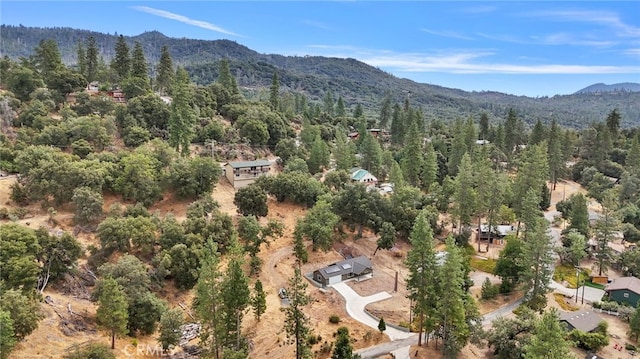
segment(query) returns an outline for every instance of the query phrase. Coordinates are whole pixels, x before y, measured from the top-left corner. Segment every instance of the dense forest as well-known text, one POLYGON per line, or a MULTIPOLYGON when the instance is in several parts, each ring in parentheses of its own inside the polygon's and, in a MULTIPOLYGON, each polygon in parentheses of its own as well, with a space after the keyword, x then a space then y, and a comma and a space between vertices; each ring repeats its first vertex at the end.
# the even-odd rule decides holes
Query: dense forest
MULTIPOLYGON (((156 336, 163 349, 178 347, 185 313, 160 294, 167 286, 194 293, 188 316, 201 324, 197 351, 216 359, 257 357, 246 323, 251 312, 258 322, 267 309, 261 273, 265 267, 259 255, 286 230, 280 220, 267 219, 269 198, 306 210, 293 227, 290 247, 297 265, 286 289, 291 303, 280 311, 282 320, 269 329, 285 333, 290 356, 355 358, 348 327, 340 327, 322 344, 315 331, 328 323, 310 321, 311 298, 299 266, 349 235, 360 238, 365 231, 375 234, 377 251, 389 251, 400 241, 411 247, 403 260, 411 316, 408 326, 418 333, 418 346, 434 346, 448 357, 456 357, 470 342, 503 358, 570 358, 573 346, 597 350, 608 343, 606 326, 593 334, 573 330, 570 338, 564 335, 555 310, 545 310, 557 251, 562 264, 577 265, 589 255, 595 258, 599 273, 614 265, 636 276, 640 270, 640 249, 633 249, 616 258, 608 245, 619 232, 628 243, 640 242, 640 132, 620 109, 612 109, 580 130, 560 125, 561 119, 527 125, 524 114, 513 108, 491 114, 468 102, 466 119, 438 118, 412 95, 372 92, 369 113, 359 101, 329 86, 317 100, 302 86, 282 86, 286 73, 268 64, 261 71, 271 71, 266 89, 251 97, 242 91, 235 61, 217 60, 213 81, 196 83, 185 66, 177 65, 170 47, 163 46, 156 61, 147 59, 143 43, 118 36, 108 61, 97 37, 75 42, 76 63, 66 65, 56 40, 40 40, 31 54, 16 61, 6 57, 0 61, 0 171, 15 175, 9 202, 0 206, 0 289, 1 354, 3 358, 40 325, 40 304, 46 291, 62 287, 72 278, 88 277, 92 287, 90 298, 98 306, 95 315, 85 318, 110 337, 111 348, 96 344, 64 355, 68 358, 112 358, 118 338, 156 336), (482 221, 492 228, 501 223, 518 229, 510 237, 494 269, 502 284, 483 286, 483 297, 518 291, 525 299, 516 319, 502 319, 484 332, 475 297, 470 294, 471 257, 477 252, 468 242, 482 221), (211 199, 221 176, 220 162, 261 158, 277 155, 278 171, 234 192, 235 217, 221 211, 222 205, 211 199), (561 180, 575 180, 587 189, 587 196, 601 204, 603 216, 589 228, 584 195, 569 196, 558 208, 569 223, 558 245, 548 236, 549 223, 541 213, 550 206, 550 194, 561 180), (46 210, 53 225, 58 211, 73 212, 73 231, 55 232, 46 227, 35 229, 17 223, 36 205, 46 210), (349 171, 356 166, 393 185, 393 193, 386 195, 353 181, 349 171), (185 218, 149 211, 150 207, 166 198, 189 202, 185 218), (91 232, 92 244, 83 247, 75 236, 91 232), (445 244, 447 257, 438 260, 435 246, 445 244), (584 249, 588 238, 597 243, 589 254, 584 249), (108 207, 104 204, 107 197, 117 201, 108 207), (370 128, 385 129, 377 137, 370 128)), ((330 72, 345 66, 377 71, 354 60, 339 60, 335 68, 325 59, 315 59, 330 72)), ((640 311, 629 310, 631 336, 640 334, 640 311)), ((358 83, 357 72, 344 80, 358 83)), ((381 336, 387 324, 380 320, 381 336)))
MULTIPOLYGON (((486 112, 491 122, 496 123, 510 107, 515 109, 529 128, 539 120, 548 125, 554 120, 563 126, 581 129, 602 118, 615 108, 622 115, 621 124, 623 128, 637 126, 640 121, 640 93, 623 91, 596 93, 589 92, 538 98, 514 96, 496 92, 469 92, 397 78, 385 72, 356 60, 310 56, 284 56, 273 54, 261 54, 233 41, 223 40, 210 41, 202 40, 169 38, 156 31, 124 38, 130 48, 138 41, 150 65, 159 62, 162 47, 166 45, 176 65, 184 66, 195 84, 205 85, 215 80, 218 75, 217 61, 227 58, 232 73, 247 97, 258 94, 269 87, 273 73, 277 71, 282 88, 303 93, 311 100, 320 101, 328 90, 341 95, 346 107, 352 109, 359 103, 367 114, 374 114, 381 98, 389 93, 393 101, 402 101, 409 93, 414 106, 420 107, 427 119, 437 119, 449 122, 459 118, 475 117, 479 112, 486 112)), ((0 44, 0 53, 14 60, 32 55, 33 51, 41 39, 53 39, 58 43, 63 63, 74 66, 77 62, 77 46, 90 36, 94 38, 99 53, 107 62, 115 56, 115 45, 119 36, 69 28, 38 28, 2 25, 1 29, 3 40, 0 44)), ((153 74, 156 70, 152 65, 148 70, 153 74)))

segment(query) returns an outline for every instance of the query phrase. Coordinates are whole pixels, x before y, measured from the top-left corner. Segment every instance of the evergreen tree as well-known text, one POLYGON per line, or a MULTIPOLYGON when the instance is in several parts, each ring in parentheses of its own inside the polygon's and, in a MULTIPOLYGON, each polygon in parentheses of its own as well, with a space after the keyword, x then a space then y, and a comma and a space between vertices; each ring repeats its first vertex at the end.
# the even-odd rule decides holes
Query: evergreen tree
POLYGON ((374 250, 373 257, 379 249, 390 249, 394 246, 396 238, 396 232, 395 228, 392 223, 388 222, 384 222, 381 227, 379 234, 379 238, 377 242, 377 246, 375 252, 374 250))
POLYGON ((336 141, 333 154, 336 164, 336 170, 349 170, 356 164, 357 160, 355 154, 355 147, 353 142, 348 141, 347 137, 342 131, 338 131, 336 135, 336 141))
POLYGON ((333 94, 331 90, 329 90, 325 92, 324 99, 324 112, 330 116, 333 117, 334 113, 334 99, 333 94))
POLYGON ((86 51, 82 43, 83 42, 79 42, 78 41, 76 50, 77 52, 77 62, 78 72, 83 75, 86 74, 87 64, 86 51))
POLYGON ((397 162, 394 161, 390 170, 389 175, 389 181, 394 185, 394 189, 396 190, 403 186, 407 185, 406 184, 402 170, 400 166, 397 162))
POLYGON ((131 62, 131 66, 130 70, 131 76, 142 79, 148 84, 148 71, 147 62, 143 50, 142 46, 140 42, 136 42, 132 53, 131 62))
POLYGON ((381 317, 378 324, 378 328, 381 334, 382 333, 385 331, 386 331, 386 324, 383 317, 381 317))
POLYGON ((454 176, 458 173, 458 168, 463 156, 468 150, 465 140, 464 127, 462 122, 459 118, 454 122, 453 129, 453 137, 447 165, 449 175, 454 176))
POLYGON ((439 169, 437 155, 432 143, 427 143, 424 154, 424 163, 422 177, 422 189, 429 190, 434 183, 436 183, 438 176, 438 171, 439 169))
POLYGON ((529 145, 533 145, 541 143, 541 142, 547 138, 547 134, 545 126, 544 126, 540 120, 537 120, 537 121, 529 136, 529 145))
POLYGON ((608 129, 609 132, 614 140, 618 138, 620 123, 621 116, 617 109, 613 109, 608 115, 606 119, 606 125, 608 129))
POLYGON ((313 355, 308 340, 311 330, 309 317, 303 312, 303 308, 310 303, 310 298, 306 293, 307 285, 303 279, 299 268, 295 268, 293 277, 289 279, 289 284, 287 288, 287 292, 290 300, 290 305, 281 309, 285 314, 285 318, 284 329, 288 338, 293 338, 295 345, 296 359, 310 359, 313 355))
POLYGON ((548 223, 543 217, 538 217, 536 221, 528 226, 525 233, 525 239, 523 251, 523 271, 521 275, 527 300, 526 304, 532 309, 537 310, 542 310, 546 305, 546 295, 549 291, 549 284, 552 273, 553 253, 553 246, 551 243, 551 239, 547 233, 548 227, 548 223))
POLYGON ((91 82, 97 80, 98 69, 99 65, 99 52, 96 40, 94 36, 89 36, 87 40, 86 63, 86 69, 85 78, 87 82, 91 82))
POLYGON ((223 343, 223 335, 226 335, 224 326, 222 310, 222 300, 221 286, 222 274, 219 267, 219 254, 217 249, 217 245, 210 240, 205 246, 202 255, 201 266, 197 284, 194 305, 195 311, 198 319, 201 323, 201 345, 207 349, 215 358, 221 358, 223 343))
POLYGON ((307 263, 308 259, 308 253, 306 249, 306 247, 304 243, 304 238, 302 234, 298 232, 299 233, 294 233, 294 254, 296 258, 297 262, 302 263, 302 264, 307 263))
POLYGON ((392 116, 391 129, 390 128, 391 136, 391 143, 398 146, 402 145, 404 141, 405 131, 406 129, 403 116, 402 110, 400 105, 396 103, 393 108, 392 116))
POLYGON ((224 346, 239 351, 244 348, 245 341, 241 333, 242 322, 244 317, 245 311, 250 304, 251 300, 247 276, 244 273, 242 267, 243 264, 242 251, 238 244, 236 238, 231 238, 232 242, 230 250, 231 257, 223 280, 221 284, 222 312, 225 331, 223 337, 224 346))
POLYGON ((176 75, 176 80, 173 86, 173 100, 171 104, 171 113, 168 124, 169 136, 169 143, 178 151, 184 155, 188 154, 191 141, 195 136, 194 128, 196 120, 196 115, 191 105, 193 95, 189 83, 188 74, 184 68, 179 68, 176 75))
POLYGON ((570 229, 574 229, 583 235, 589 237, 589 217, 587 204, 586 199, 580 192, 570 197, 571 205, 571 209, 569 215, 570 224, 568 228, 570 229))
POLYGON ((402 161, 402 171, 406 181, 413 186, 420 188, 422 176, 422 171, 424 164, 424 160, 422 146, 422 139, 423 137, 416 123, 412 123, 406 138, 403 150, 404 154, 402 161))
POLYGON ((525 359, 563 359, 576 358, 571 351, 571 343, 565 339, 565 332, 560 323, 557 310, 554 308, 547 312, 539 319, 535 323, 531 339, 523 348, 525 359))
POLYGON ((550 176, 550 180, 553 184, 553 190, 555 190, 558 178, 559 177, 564 166, 564 157, 562 152, 561 135, 561 131, 554 118, 552 122, 548 138, 547 146, 549 172, 550 176))
POLYGON ((479 123, 479 127, 480 129, 478 138, 483 140, 489 138, 489 119, 487 113, 483 112, 481 115, 479 123))
POLYGON ((377 177, 381 177, 382 163, 382 150, 378 141, 367 131, 366 131, 362 137, 363 139, 361 150, 362 157, 361 164, 362 167, 377 177))
POLYGON ((351 340, 349 334, 348 328, 344 327, 340 327, 337 331, 337 337, 331 359, 353 359, 353 348, 351 344, 351 340))
POLYGON ((44 39, 39 42, 38 46, 34 49, 34 53, 31 58, 32 59, 36 69, 39 72, 45 83, 50 84, 56 71, 60 69, 64 66, 62 62, 60 53, 57 42, 52 39, 44 40, 44 39))
POLYGON ((470 156, 465 153, 459 166, 458 174, 455 179, 455 189, 453 194, 454 208, 454 212, 459 224, 459 233, 463 233, 463 228, 471 223, 471 217, 476 213, 477 203, 477 193, 474 187, 474 169, 472 165, 470 156))
POLYGON ((507 244, 501 252, 495 266, 494 273, 501 278, 501 293, 510 293, 515 287, 519 281, 520 277, 524 270, 523 263, 523 242, 513 236, 507 238, 507 244))
POLYGON ((272 110, 277 111, 279 108, 279 93, 280 87, 277 72, 274 71, 272 79, 272 82, 270 90, 270 96, 269 100, 270 106, 272 110))
POLYGON ((180 328, 184 323, 182 311, 180 308, 174 308, 163 313, 160 320, 160 334, 158 340, 165 352, 169 347, 178 345, 182 336, 180 328))
POLYGON ((231 95, 235 95, 239 94, 239 90, 235 79, 232 75, 230 70, 229 63, 228 59, 222 59, 219 64, 218 70, 218 74, 217 83, 221 84, 231 95))
POLYGON ((548 177, 548 162, 546 154, 546 146, 540 144, 538 145, 528 146, 520 155, 518 159, 518 172, 515 180, 513 184, 512 195, 512 206, 518 218, 518 234, 523 215, 522 206, 523 202, 522 200, 530 189, 534 189, 538 194, 537 203, 541 202, 541 194, 540 189, 546 185, 546 180, 548 177))
POLYGON ((524 133, 521 121, 518 117, 514 109, 510 108, 508 112, 507 118, 504 127, 504 142, 505 146, 503 151, 510 159, 516 147, 516 146, 522 144, 521 137, 524 133))
POLYGON ((640 132, 638 132, 633 138, 629 149, 627 154, 626 161, 626 167, 628 172, 640 178, 640 132))
POLYGON ((336 116, 339 117, 344 117, 346 116, 346 112, 343 98, 341 97, 343 96, 339 96, 336 106, 336 116))
POLYGON ((463 289, 464 283, 463 259, 461 251, 456 245, 451 235, 446 240, 447 248, 447 254, 446 259, 441 269, 440 283, 442 296, 437 303, 438 313, 438 319, 443 342, 443 352, 446 357, 456 357, 459 352, 466 344, 471 333, 466 318, 465 306, 471 303, 465 303, 465 294, 463 289))
POLYGON ((309 171, 312 175, 322 171, 324 167, 328 167, 330 158, 330 153, 328 145, 323 141, 319 134, 315 138, 313 142, 307 163, 308 165, 309 171))
POLYGON ((131 67, 131 59, 129 53, 129 48, 123 35, 120 35, 117 40, 115 47, 115 55, 111 62, 110 66, 114 70, 118 77, 118 81, 121 81, 127 78, 129 75, 131 67))
POLYGON ((418 321, 419 334, 418 345, 422 345, 422 336, 423 330, 427 335, 436 328, 436 318, 438 314, 437 308, 440 297, 440 289, 437 285, 440 277, 436 256, 432 230, 428 218, 428 214, 424 209, 418 215, 410 235, 410 241, 412 245, 412 249, 408 252, 406 262, 409 273, 406 283, 410 298, 413 305, 412 310, 418 321))
POLYGON ((251 304, 256 320, 260 321, 260 317, 265 313, 266 309, 266 293, 264 292, 262 283, 258 278, 254 284, 254 288, 253 295, 251 300, 251 304))
POLYGON ((387 128, 392 117, 391 95, 387 93, 382 103, 379 117, 378 122, 378 126, 383 129, 387 128))
POLYGON ((602 213, 601 217, 595 224, 597 246, 595 250, 596 266, 598 269, 598 276, 606 273, 612 260, 612 250, 608 243, 613 239, 613 234, 619 227, 619 223, 618 214, 616 213, 617 207, 616 198, 614 190, 610 189, 603 194, 601 205, 602 205, 602 213))
POLYGON ((174 77, 173 61, 170 54, 167 46, 166 45, 162 47, 160 60, 158 65, 157 74, 155 85, 156 89, 161 93, 159 94, 164 94, 168 92, 172 83, 173 83, 174 77))
POLYGON ((127 334, 128 312, 128 302, 124 291, 121 286, 117 283, 115 279, 109 277, 101 281, 100 290, 99 305, 96 314, 96 320, 99 325, 110 333, 111 337, 111 349, 115 349, 115 337, 121 335, 127 334))
POLYGON ((353 112, 353 117, 356 119, 364 118, 364 114, 363 109, 361 104, 357 104, 353 112))

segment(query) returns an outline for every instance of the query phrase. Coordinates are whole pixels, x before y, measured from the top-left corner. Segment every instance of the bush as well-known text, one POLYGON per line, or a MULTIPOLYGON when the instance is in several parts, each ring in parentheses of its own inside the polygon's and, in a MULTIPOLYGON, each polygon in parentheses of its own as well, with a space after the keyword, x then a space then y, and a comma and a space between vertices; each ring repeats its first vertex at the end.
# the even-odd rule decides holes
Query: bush
POLYGON ((341 320, 339 316, 334 314, 329 317, 329 322, 333 324, 338 324, 341 320))
POLYGON ((634 345, 629 343, 625 343, 625 350, 630 351, 636 351, 637 349, 638 348, 634 345))
POLYGON ((491 283, 489 278, 487 277, 485 280, 482 285, 481 292, 481 298, 485 300, 494 299, 498 294, 500 289, 500 285, 495 285, 491 283))
POLYGON ((575 342, 577 346, 584 349, 588 351, 598 351, 609 344, 609 337, 600 333, 587 333, 577 330, 572 330, 569 334, 570 340, 575 342))
POLYGON ((64 356, 64 359, 116 359, 115 355, 112 351, 109 346, 104 344, 94 343, 84 347, 78 349, 71 353, 64 356))

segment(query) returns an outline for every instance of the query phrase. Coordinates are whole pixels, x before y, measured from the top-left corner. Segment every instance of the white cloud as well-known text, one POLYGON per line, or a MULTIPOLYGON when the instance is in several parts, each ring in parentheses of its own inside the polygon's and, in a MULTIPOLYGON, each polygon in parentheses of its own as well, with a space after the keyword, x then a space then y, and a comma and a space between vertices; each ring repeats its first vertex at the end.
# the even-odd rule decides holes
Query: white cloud
POLYGON ((307 20, 302 20, 301 23, 308 26, 313 27, 324 30, 333 30, 330 26, 322 22, 317 21, 313 20, 307 20))
POLYGON ((434 72, 458 74, 563 74, 618 74, 637 73, 639 68, 630 66, 588 65, 560 64, 529 64, 519 63, 515 64, 484 61, 477 61, 481 58, 486 58, 496 54, 490 50, 463 50, 434 53, 398 53, 391 51, 366 49, 349 46, 311 45, 310 47, 319 51, 314 55, 319 55, 343 58, 356 58, 363 62, 386 70, 400 72, 434 72))
POLYGON ((547 10, 543 11, 539 11, 522 14, 526 17, 536 17, 554 21, 575 22, 579 22, 596 24, 608 27, 614 30, 618 36, 627 37, 640 37, 640 27, 638 27, 624 23, 617 14, 611 12, 586 10, 547 10))
MULTIPOLYGON (((621 53, 625 55, 638 56, 640 56, 640 48, 628 48, 630 49, 623 50, 621 53)), ((640 67, 639 70, 640 72, 640 67)))
POLYGON ((190 25, 213 31, 228 35, 241 37, 241 35, 235 33, 230 31, 211 23, 205 21, 197 20, 192 19, 185 16, 166 11, 153 8, 145 6, 133 6, 133 8, 139 11, 147 13, 153 15, 177 21, 190 25))
POLYGON ((421 31, 430 34, 442 37, 459 39, 466 40, 473 40, 473 38, 465 35, 461 33, 453 31, 439 31, 431 30, 423 28, 421 31))

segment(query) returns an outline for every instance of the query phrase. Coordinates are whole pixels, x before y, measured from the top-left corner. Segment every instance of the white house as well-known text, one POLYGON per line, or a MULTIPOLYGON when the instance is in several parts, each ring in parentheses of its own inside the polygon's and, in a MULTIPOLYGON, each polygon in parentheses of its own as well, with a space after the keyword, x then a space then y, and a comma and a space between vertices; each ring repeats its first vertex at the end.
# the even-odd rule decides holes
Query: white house
POLYGON ((369 186, 370 185, 376 185, 378 181, 377 178, 370 173, 366 170, 359 168, 353 168, 350 170, 351 174, 351 180, 354 182, 359 182, 369 186))

